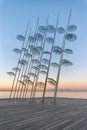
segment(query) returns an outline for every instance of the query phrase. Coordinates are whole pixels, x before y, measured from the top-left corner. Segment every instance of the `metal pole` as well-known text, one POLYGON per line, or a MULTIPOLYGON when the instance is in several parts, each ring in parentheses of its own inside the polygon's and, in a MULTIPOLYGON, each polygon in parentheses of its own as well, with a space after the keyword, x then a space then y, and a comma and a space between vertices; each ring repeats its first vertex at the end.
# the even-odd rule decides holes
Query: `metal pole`
MULTIPOLYGON (((62 52, 60 56, 59 65, 57 77, 57 84, 55 88, 54 97, 53 103, 56 104, 56 99, 58 86, 59 84, 59 80, 61 68, 62 62, 61 64, 63 56, 63 51, 65 47, 66 40, 64 36, 62 46, 62 52)), ((65 34, 67 34, 67 29, 69 25, 71 17, 72 10, 71 8, 68 21, 65 34)))
MULTIPOLYGON (((38 81, 39 75, 39 70, 38 70, 36 79, 34 88, 33 93, 33 101, 36 93, 36 85, 38 81)), ((43 52, 44 51, 45 43, 47 32, 47 30, 44 35, 44 38, 42 46, 43 50, 41 51, 43 52)), ((46 28, 47 28, 49 16, 48 15, 46 22, 46 28)), ((39 61, 41 61, 41 59, 43 54, 42 52, 41 55, 39 61)), ((40 65, 42 63, 38 64, 40 65)))
MULTIPOLYGON (((21 64, 22 72, 19 73, 18 78, 19 79, 20 77, 20 81, 22 77, 20 76, 23 74, 24 70, 24 66, 25 67, 24 65, 22 69, 22 65, 21 64)), ((23 88, 24 85, 22 84, 20 92, 20 98, 21 96, 21 95, 23 88)), ((17 90, 18 81, 16 84, 16 88, 17 90)), ((25 49, 27 47, 28 41, 27 43, 25 49)), ((15 97, 15 92, 14 94, 14 99, 15 97)), ((23 58, 24 60, 24 56, 23 54, 23 58)), ((20 85, 19 83, 19 87, 20 89, 20 85)))
MULTIPOLYGON (((20 85, 21 83, 20 83, 18 87, 18 90, 16 95, 16 100, 17 99, 20 91, 20 85)), ((28 39, 27 39, 26 47, 25 47, 27 49, 27 48, 29 49, 28 47, 30 45, 30 42, 28 43, 28 39), (29 45, 28 44, 29 44, 29 45)), ((28 60, 27 60, 28 62, 26 66, 25 71, 26 71, 29 62, 30 57, 28 57, 28 60)), ((22 75, 24 70, 24 65, 22 69, 22 73, 21 74, 20 80, 22 79, 22 75)), ((31 28, 29 32, 29 36, 30 36, 30 31, 31 31, 31 28)), ((25 61, 27 59, 27 57, 25 57, 25 61)), ((23 55, 23 59, 24 59, 24 55, 23 55)), ((25 76, 23 80, 24 82, 25 76)), ((23 83, 22 86, 23 86, 23 83)), ((24 74, 25 75, 25 74, 24 74)))
MULTIPOLYGON (((23 68, 21 64, 20 66, 20 70, 18 74, 17 83, 16 81, 15 89, 14 93, 13 98, 17 98, 15 97, 16 95, 16 91, 18 88, 18 81, 23 71, 24 67, 23 65, 23 68), (21 73, 21 71, 22 71, 22 72, 21 73)), ((25 46, 26 46, 27 46, 28 42, 27 42, 25 46)), ((24 58, 24 53, 23 56, 22 61, 24 58)), ((27 47, 25 47, 25 48, 26 48, 27 47)), ((21 50, 22 50, 22 49, 21 48, 21 50)), ((20 85, 20 84, 19 83, 19 85, 20 85)))
POLYGON ((49 60, 48 68, 46 77, 45 84, 43 92, 42 103, 44 102, 45 94, 46 90, 47 82, 48 75, 50 66, 52 54, 52 51, 53 49, 56 36, 56 33, 58 25, 59 17, 59 13, 57 17, 56 28, 54 34, 54 42, 52 44, 51 52, 49 60))
MULTIPOLYGON (((10 102, 12 97, 12 93, 14 88, 15 81, 17 74, 17 70, 16 70, 14 79, 13 80, 13 81, 10 94, 9 97, 9 104, 10 102)), ((26 40, 26 37, 29 25, 29 22, 28 22, 25 33, 25 38, 26 40)), ((22 46, 23 49, 24 45, 25 41, 24 39, 22 46)), ((20 61, 21 56, 21 52, 19 58, 20 61)), ((17 67, 18 69, 19 63, 18 61, 17 67)))
MULTIPOLYGON (((30 97, 30 102, 32 101, 33 95, 32 97, 33 94, 35 82, 35 76, 34 77, 32 87, 30 97)), ((35 74, 37 77, 37 71, 35 71, 35 74)), ((39 57, 38 58, 39 60, 39 57)))
MULTIPOLYGON (((28 89, 28 83, 27 83, 24 89, 23 96, 21 97, 26 98, 26 96, 28 89)), ((37 32, 38 22, 39 24, 39 18, 38 18, 35 31, 34 34, 37 32)), ((29 67, 27 75, 30 73, 29 71, 32 71, 30 70, 32 65, 31 66, 31 61, 29 67)), ((32 56, 31 59, 32 61, 32 56)), ((34 45, 35 47, 35 44, 34 45)), ((32 55, 33 55, 33 54, 32 53, 32 55)), ((30 79, 30 76, 29 77, 30 79)))

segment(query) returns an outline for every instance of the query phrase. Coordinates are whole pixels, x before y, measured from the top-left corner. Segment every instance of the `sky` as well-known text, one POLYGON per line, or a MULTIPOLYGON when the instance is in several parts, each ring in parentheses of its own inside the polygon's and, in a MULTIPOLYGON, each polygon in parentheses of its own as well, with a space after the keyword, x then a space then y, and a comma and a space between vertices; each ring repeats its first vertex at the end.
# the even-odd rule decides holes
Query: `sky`
POLYGON ((56 22, 56 18, 59 11, 60 18, 59 16, 59 25, 64 27, 67 23, 70 10, 72 7, 72 15, 71 19, 70 24, 73 24, 77 26, 77 30, 74 32, 77 36, 77 40, 69 45, 68 46, 72 49, 74 53, 69 57, 72 62, 73 62, 73 66, 68 68, 69 67, 62 67, 62 71, 61 71, 59 88, 70 89, 86 89, 87 91, 87 25, 86 27, 87 21, 87 0, 0 0, 0 89, 4 89, 11 88, 11 83, 12 85, 13 78, 8 76, 6 73, 11 70, 14 66, 16 66, 18 60, 18 56, 13 53, 13 49, 17 47, 21 48, 21 42, 19 42, 16 38, 16 34, 20 34, 24 35, 26 30, 27 22, 29 21, 33 33, 36 23, 38 16, 40 20, 39 22, 41 25, 45 25, 46 19, 49 14, 49 24, 53 24, 53 26, 56 22))

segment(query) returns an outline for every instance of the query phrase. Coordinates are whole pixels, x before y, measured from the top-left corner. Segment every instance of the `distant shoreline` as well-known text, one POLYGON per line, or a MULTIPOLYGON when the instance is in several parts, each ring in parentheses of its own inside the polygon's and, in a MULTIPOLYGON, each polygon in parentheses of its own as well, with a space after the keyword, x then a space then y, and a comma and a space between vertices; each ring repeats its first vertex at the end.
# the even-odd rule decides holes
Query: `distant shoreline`
MULTIPOLYGON (((75 90, 63 89, 59 89, 58 92, 87 92, 87 90, 75 90)), ((53 92, 55 90, 53 89, 50 89, 45 91, 49 92, 53 92)), ((37 90, 38 92, 42 92, 44 90, 37 90)), ((12 91, 10 90, 0 90, 1 91, 12 91)), ((32 90, 27 90, 30 91, 32 90)), ((13 91, 15 91, 14 89, 13 91)))

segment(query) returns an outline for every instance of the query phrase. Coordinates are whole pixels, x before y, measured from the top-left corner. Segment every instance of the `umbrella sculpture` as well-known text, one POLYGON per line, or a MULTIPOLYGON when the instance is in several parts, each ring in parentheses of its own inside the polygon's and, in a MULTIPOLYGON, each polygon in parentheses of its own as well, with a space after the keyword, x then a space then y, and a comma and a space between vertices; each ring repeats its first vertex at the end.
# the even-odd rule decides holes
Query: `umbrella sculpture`
POLYGON ((73 64, 72 62, 64 58, 63 55, 68 54, 73 54, 73 50, 66 48, 66 42, 72 42, 76 40, 77 38, 77 37, 73 32, 78 28, 74 25, 70 25, 70 22, 72 10, 71 9, 69 16, 68 22, 65 30, 63 27, 59 27, 59 13, 58 15, 55 27, 53 25, 49 24, 48 23, 48 18, 47 16, 46 25, 44 26, 38 26, 39 19, 37 20, 36 27, 35 31, 33 35, 30 35, 31 32, 30 31, 28 35, 29 22, 26 29, 25 36, 19 35, 18 34, 16 38, 20 41, 23 42, 22 45, 21 49, 17 48, 14 48, 13 51, 19 55, 17 66, 12 69, 13 71, 8 72, 6 73, 12 76, 13 76, 13 81, 9 97, 9 102, 21 99, 20 101, 26 101, 23 99, 29 98, 31 103, 32 102, 33 102, 36 96, 37 90, 41 88, 42 92, 42 103, 43 103, 45 99, 46 89, 48 88, 48 84, 52 85, 55 89, 54 90, 53 103, 55 104, 56 102, 57 92, 59 84, 60 73, 62 65, 63 66, 72 66, 73 64), (59 34, 63 36, 63 40, 62 45, 61 47, 55 44, 55 40, 57 36, 57 34, 59 34), (51 67, 57 69, 57 74, 55 79, 50 77, 49 74, 51 70, 51 67), (56 59, 56 62, 52 61, 52 57, 56 54, 59 58, 59 60, 56 59), (50 49, 46 49, 47 43, 50 47, 50 49), (44 80, 42 82, 41 80, 40 76, 42 76, 44 80))

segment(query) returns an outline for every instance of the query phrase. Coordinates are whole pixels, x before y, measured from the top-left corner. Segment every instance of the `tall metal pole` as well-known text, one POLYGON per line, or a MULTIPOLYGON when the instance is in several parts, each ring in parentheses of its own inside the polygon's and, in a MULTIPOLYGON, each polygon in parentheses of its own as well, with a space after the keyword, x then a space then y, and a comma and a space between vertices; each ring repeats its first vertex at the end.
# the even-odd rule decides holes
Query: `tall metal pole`
POLYGON ((49 70, 51 61, 52 53, 53 49, 56 36, 56 33, 58 25, 59 18, 59 14, 58 13, 57 19, 56 26, 54 34, 54 40, 52 44, 51 52, 49 60, 48 68, 46 77, 45 84, 43 92, 42 103, 44 102, 45 94, 47 85, 47 81, 49 70))
POLYGON ((29 74, 28 81, 26 84, 25 89, 23 93, 23 98, 26 98, 28 90, 28 88, 30 81, 29 83, 30 75, 32 68, 31 69, 32 65, 32 62, 31 62, 34 57, 33 53, 30 61, 30 63, 27 74, 28 76, 29 74))
MULTIPOLYGON (((19 73, 18 78, 19 79, 21 80, 23 72, 24 72, 24 67, 26 66, 23 66, 22 70, 23 71, 19 73)), ((19 95, 20 99, 22 94, 24 84, 22 84, 20 92, 20 97, 19 95)), ((28 41, 25 47, 26 49, 28 45, 28 44, 28 41)), ((16 85, 16 89, 17 89, 18 83, 17 81, 16 85)), ((14 99, 15 97, 15 92, 14 94, 14 99)), ((24 60, 24 56, 23 54, 23 58, 24 60)), ((20 88, 20 83, 19 86, 20 88)), ((36 28, 37 30, 37 27, 36 28)), ((22 68, 22 65, 21 66, 22 68)))
MULTIPOLYGON (((63 52, 63 51, 65 47, 66 40, 64 36, 62 46, 62 52, 60 56, 59 65, 57 77, 57 83, 55 88, 54 97, 53 103, 56 104, 56 99, 57 93, 59 82, 60 73, 62 64, 63 52)), ((67 34, 67 30, 70 22, 72 10, 71 8, 68 21, 65 34, 67 34)))
MULTIPOLYGON (((15 97, 17 100, 20 90, 20 86, 21 82, 18 87, 18 89, 17 93, 15 97)), ((26 47, 24 48, 29 49, 28 46, 30 45, 30 41, 29 43, 27 38, 27 40, 26 47)), ((27 63, 25 70, 26 72, 27 66, 28 66, 30 57, 28 57, 27 63)), ((24 71, 24 66, 23 66, 21 75, 20 80, 21 80, 23 75, 22 75, 24 71)), ((28 37, 29 35, 30 37, 30 33, 31 29, 30 29, 28 37)), ((25 61, 27 58, 27 57, 25 57, 25 61)), ((26 77, 24 77, 23 82, 25 78, 26 77)), ((24 56, 23 57, 24 59, 24 56)), ((24 73, 24 75, 25 75, 25 74, 24 73)), ((23 84, 22 83, 22 85, 23 85, 23 84)), ((22 88, 22 87, 21 86, 21 88, 22 88)))
MULTIPOLYGON (((15 86, 15 90, 14 93, 13 98, 16 98, 16 91, 18 88, 18 81, 20 78, 24 68, 24 65, 23 68, 21 64, 20 68, 20 72, 19 70, 17 81, 15 86), (21 71, 22 71, 22 72, 21 73, 21 71)), ((24 59, 24 53, 22 59, 23 61, 24 59)), ((26 47, 28 43, 28 41, 25 46, 25 49, 26 47)), ((28 25, 29 25, 29 24, 28 23, 28 25)), ((27 34, 26 33, 26 35, 27 35, 27 34)), ((20 85, 20 84, 19 83, 19 85, 20 85)))
MULTIPOLYGON (((12 93, 14 88, 15 81, 17 74, 17 69, 15 72, 15 77, 14 77, 11 89, 9 97, 9 104, 10 102, 12 97, 12 93)), ((25 33, 25 40, 26 38, 26 37, 29 25, 29 22, 28 22, 25 33)), ((25 42, 25 41, 24 39, 22 46, 23 49, 25 42)), ((21 59, 21 54, 20 52, 19 60, 18 61, 21 59)), ((17 67, 18 69, 19 63, 19 62, 18 62, 17 67)))
MULTIPOLYGON (((30 95, 30 103, 33 97, 32 94, 33 96, 34 87, 35 83, 35 79, 37 75, 37 70, 35 70, 35 75, 33 81, 32 87, 30 95)), ((39 58, 38 56, 38 60, 39 62, 39 58)))
MULTIPOLYGON (((24 83, 25 77, 23 77, 22 77, 24 72, 25 71, 26 71, 28 65, 29 59, 29 57, 26 65, 26 67, 24 65, 22 69, 22 72, 20 74, 20 80, 19 78, 20 82, 22 79, 23 78, 23 81, 24 83), (24 67, 26 68, 24 69, 24 67)), ((20 92, 20 96, 21 95, 23 90, 24 84, 22 84, 22 87, 21 84, 22 83, 20 83, 18 87, 20 90, 20 91, 17 91, 20 92), (20 88, 20 87, 21 85, 21 89, 20 88)), ((28 45, 29 47, 28 42, 28 40, 26 46, 26 49, 28 45)), ((17 97, 18 97, 18 93, 17 92, 17 97)), ((24 60, 24 56, 23 54, 23 58, 24 60)), ((25 59, 26 61, 26 56, 25 59)), ((19 97, 21 98, 21 96, 19 97)), ((30 42, 29 43, 30 45, 30 42)), ((29 49, 29 48, 28 47, 28 49, 29 49)), ((25 75, 25 74, 24 73, 24 75, 25 75)))
MULTIPOLYGON (((36 79, 35 84, 35 86, 32 88, 34 88, 33 93, 33 97, 32 95, 33 99, 32 101, 33 101, 36 93, 36 84, 37 84, 39 76, 39 70, 38 70, 36 79)), ((42 51, 43 52, 44 51, 45 43, 47 33, 47 29, 44 35, 44 41, 43 39, 42 49, 43 47, 42 51)), ((49 16, 47 18, 45 27, 47 28, 49 16)), ((43 53, 42 53, 41 54, 41 55, 39 59, 40 63, 39 66, 41 64, 41 60, 43 53)))
MULTIPOLYGON (((28 82, 25 86, 24 91, 22 97, 22 98, 26 98, 26 96, 28 89, 28 84, 29 84, 28 82)), ((25 75, 27 73, 27 76, 29 74, 31 70, 31 65, 32 67, 31 62, 30 60, 29 70, 28 68, 28 74, 27 72, 26 70, 25 75)), ((36 34, 39 21, 39 17, 36 24, 36 28, 34 34, 36 34)), ((32 61, 32 56, 31 59, 32 61)), ((30 75, 29 78, 30 80, 30 75)), ((35 44, 34 45, 35 47, 35 44)), ((33 55, 33 54, 32 53, 32 55, 33 55)))

